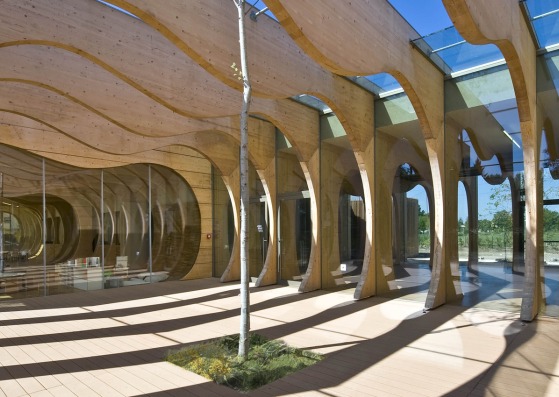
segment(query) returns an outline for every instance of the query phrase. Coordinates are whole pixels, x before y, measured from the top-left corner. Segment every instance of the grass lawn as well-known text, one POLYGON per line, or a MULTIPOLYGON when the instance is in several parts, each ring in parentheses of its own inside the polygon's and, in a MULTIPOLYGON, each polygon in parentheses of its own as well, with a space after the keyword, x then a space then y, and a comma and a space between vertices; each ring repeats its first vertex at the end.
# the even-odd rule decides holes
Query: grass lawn
POLYGON ((194 345, 188 346, 180 350, 172 351, 166 356, 166 360, 218 383, 242 391, 247 391, 255 389, 296 371, 307 367, 321 360, 322 356, 316 353, 291 347, 280 340, 270 340, 260 335, 251 333, 249 338, 250 342, 249 358, 245 361, 241 361, 237 356, 239 335, 233 335, 194 345))

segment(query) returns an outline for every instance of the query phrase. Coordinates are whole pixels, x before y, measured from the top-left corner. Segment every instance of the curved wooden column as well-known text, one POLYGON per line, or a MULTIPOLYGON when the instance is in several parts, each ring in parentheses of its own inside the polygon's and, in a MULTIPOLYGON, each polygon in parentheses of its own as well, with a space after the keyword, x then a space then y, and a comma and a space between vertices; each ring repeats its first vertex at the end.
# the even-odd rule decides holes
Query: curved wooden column
POLYGON ((520 190, 523 189, 511 175, 507 179, 509 184, 512 206, 511 210, 512 226, 512 267, 513 271, 521 269, 524 265, 524 233, 520 230, 523 226, 524 219, 522 216, 523 212, 520 207, 521 194, 520 190))
POLYGON ((254 158, 253 162, 257 175, 261 182, 265 193, 269 221, 268 228, 269 232, 268 237, 268 247, 264 264, 255 284, 258 287, 277 283, 277 208, 276 197, 277 193, 276 178, 276 166, 275 151, 276 129, 273 124, 259 120, 254 120, 259 122, 251 128, 249 124, 249 150, 254 158))
MULTIPOLYGON (((443 214, 445 206, 443 160, 444 150, 443 139, 443 75, 417 51, 413 50, 409 43, 410 39, 417 38, 417 34, 397 12, 386 2, 354 1, 350 4, 332 0, 322 1, 316 4, 305 3, 294 0, 269 0, 267 4, 293 39, 308 55, 325 68, 335 73, 348 76, 367 75, 383 72, 391 73, 401 84, 413 105, 419 119, 425 139, 428 141, 429 155, 432 171, 435 206, 438 210, 435 226, 434 273, 438 280, 432 284, 431 292, 435 293, 443 278, 450 280, 450 272, 444 271, 443 267, 448 267, 448 261, 443 258, 444 230, 443 214), (325 25, 331 23, 335 19, 336 29, 324 29, 325 25), (357 28, 361 35, 353 34, 357 28)), ((429 299, 426 306, 431 309, 445 302, 444 298, 429 299)))
POLYGON ((347 171, 344 166, 343 161, 337 162, 343 152, 343 148, 323 144, 321 147, 321 153, 323 164, 321 171, 323 179, 321 201, 322 211, 321 216, 323 223, 321 230, 322 254, 322 288, 332 288, 336 286, 335 277, 330 273, 340 265, 339 238, 338 228, 339 222, 339 196, 342 183, 347 171), (325 165, 328 165, 328 169, 325 169, 325 165))
POLYGON ((431 165, 433 184, 435 215, 435 231, 433 249, 431 253, 433 261, 431 280, 425 306, 428 310, 433 309, 447 302, 448 300, 453 298, 452 294, 454 288, 450 266, 450 258, 448 249, 445 238, 447 233, 445 226, 446 205, 445 201, 446 197, 446 182, 444 174, 444 139, 429 139, 426 141, 431 165))
POLYGON ((374 209, 376 192, 375 179, 375 159, 374 155, 375 151, 375 142, 374 135, 370 134, 368 143, 362 146, 358 151, 354 152, 362 181, 365 210, 365 226, 366 238, 362 272, 354 293, 354 299, 361 299, 372 296, 377 294, 377 287, 380 282, 377 277, 375 254, 381 246, 377 244, 377 224, 377 220, 374 209))
POLYGON ((526 244, 524 282, 524 287, 520 318, 524 321, 531 321, 537 316, 543 303, 542 292, 541 266, 543 266, 543 204, 543 186, 541 178, 540 161, 540 153, 541 135, 529 121, 522 128, 523 142, 526 212, 526 244))
POLYGON ((321 230, 321 241, 323 249, 322 254, 322 288, 334 288, 339 284, 335 281, 343 276, 339 269, 341 263, 339 237, 339 222, 340 194, 343 182, 349 172, 353 170, 352 166, 351 157, 348 161, 348 156, 353 156, 353 153, 332 144, 323 144, 321 145, 322 177, 322 192, 321 196, 322 202, 322 218, 323 226, 321 230))
POLYGON ((395 168, 400 164, 388 165, 394 147, 398 142, 384 134, 376 136, 375 143, 376 148, 375 157, 376 164, 384 164, 383 168, 378 167, 376 171, 377 175, 375 179, 375 195, 374 199, 375 207, 375 219, 378 225, 383 225, 382 229, 376 230, 375 235, 376 239, 374 243, 379 247, 384 247, 375 251, 375 275, 376 281, 375 290, 376 294, 381 294, 389 292, 390 288, 388 282, 394 280, 393 245, 393 205, 392 194, 395 168))
POLYGON ((445 229, 447 256, 449 263, 449 269, 453 283, 454 288, 447 291, 447 301, 454 299, 462 295, 460 281, 460 277, 458 239, 458 202, 459 178, 462 162, 461 150, 458 138, 462 130, 461 128, 447 123, 445 128, 445 164, 446 198, 445 229))
POLYGON ((376 280, 374 268, 375 236, 373 198, 375 194, 374 173, 374 147, 374 98, 369 92, 355 87, 343 79, 336 76, 333 80, 334 85, 327 96, 321 97, 335 113, 343 127, 353 150, 363 186, 363 191, 365 210, 365 225, 366 239, 362 271, 354 295, 354 299, 362 299, 376 294, 376 280))
MULTIPOLYGON (((405 201, 402 195, 393 193, 391 196, 392 200, 393 213, 392 236, 392 253, 394 260, 394 265, 401 265, 406 261, 405 252, 405 245, 404 228, 405 218, 407 215, 404 209, 405 201)), ((389 281, 394 281, 395 277, 395 269, 392 268, 389 281)), ((392 193, 395 188, 399 188, 398 183, 392 183, 392 193)), ((393 178, 393 182, 397 182, 396 178, 393 178)))
POLYGON ((300 162, 307 184, 311 199, 311 212, 312 234, 312 240, 311 251, 307 270, 303 277, 302 281, 299 287, 299 292, 307 292, 319 289, 321 288, 321 242, 320 233, 321 229, 320 202, 321 193, 320 184, 320 151, 317 143, 317 148, 311 157, 300 162))
POLYGON ((240 235, 239 237, 240 229, 240 185, 239 181, 240 175, 240 171, 238 167, 228 175, 222 177, 224 183, 229 193, 231 200, 231 204, 233 208, 233 216, 235 229, 235 233, 233 245, 229 262, 226 268, 220 278, 220 282, 225 282, 236 281, 240 279, 240 235))
POLYGON ((378 134, 376 140, 377 150, 375 157, 376 164, 382 164, 382 168, 378 168, 375 180, 377 192, 375 197, 376 207, 375 206, 377 224, 382 225, 382 229, 377 230, 377 239, 376 244, 384 249, 376 251, 377 273, 377 294, 387 293, 391 288, 390 283, 395 279, 393 256, 398 250, 399 241, 393 244, 393 233, 399 222, 393 220, 393 212, 397 216, 407 216, 403 214, 398 214, 396 208, 398 204, 394 202, 393 195, 395 175, 399 167, 405 162, 413 166, 425 180, 427 195, 431 196, 432 184, 429 165, 422 156, 408 141, 396 139, 385 134, 378 134))
POLYGON ((514 0, 504 2, 478 2, 470 0, 442 0, 448 13, 458 31, 468 41, 474 44, 496 44, 503 54, 509 68, 517 102, 523 144, 526 208, 526 244, 524 290, 520 318, 525 321, 532 321, 538 313, 541 303, 541 285, 540 266, 543 260, 543 208, 540 204, 543 198, 539 159, 540 155, 541 130, 537 124, 536 99, 536 50, 526 21, 521 12, 518 2, 514 0))
POLYGON ((276 163, 275 156, 265 169, 257 171, 262 182, 266 195, 266 200, 269 216, 269 222, 268 227, 269 231, 268 238, 268 249, 266 255, 266 259, 261 272, 255 284, 256 287, 265 286, 277 283, 277 259, 278 255, 277 226, 278 222, 277 215, 278 214, 277 207, 276 163))
MULTIPOLYGON (((236 166, 233 170, 226 170, 227 174, 223 175, 223 180, 230 195, 232 204, 235 228, 235 234, 233 246, 229 263, 226 268, 220 279, 221 282, 226 282, 239 280, 240 276, 240 174, 238 151, 234 151, 236 160, 235 162, 236 166)), ((270 123, 254 119, 249 119, 249 156, 257 171, 262 169, 269 170, 271 166, 269 159, 274 157, 275 141, 275 128, 270 123)), ((269 181, 261 180, 264 186, 269 188, 269 181)), ((270 197, 270 192, 266 191, 268 197, 270 197)), ((229 146, 229 153, 231 153, 231 146, 229 146)), ((214 159, 215 155, 210 158, 214 159)))
POLYGON ((297 156, 301 166, 310 195, 311 206, 312 242, 308 268, 302 280, 299 291, 304 292, 320 289, 321 262, 320 227, 320 161, 319 138, 319 117, 316 111, 289 100, 281 100, 274 103, 272 108, 267 109, 267 117, 287 138, 296 150, 297 156), (292 110, 301 110, 292 114, 292 110))
POLYGON ((479 232, 478 234, 479 224, 478 220, 479 216, 478 182, 476 175, 471 177, 466 177, 461 179, 465 188, 467 200, 468 212, 468 222, 469 226, 468 235, 469 239, 468 258, 468 268, 479 262, 479 232))

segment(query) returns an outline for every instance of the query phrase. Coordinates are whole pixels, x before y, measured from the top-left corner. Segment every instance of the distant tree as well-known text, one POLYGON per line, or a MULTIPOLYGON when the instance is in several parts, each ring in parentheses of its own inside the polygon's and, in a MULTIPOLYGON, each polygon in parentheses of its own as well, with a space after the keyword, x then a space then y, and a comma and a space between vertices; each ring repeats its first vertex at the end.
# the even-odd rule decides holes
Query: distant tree
POLYGON ((547 232, 555 231, 559 231, 559 212, 553 211, 546 208, 545 207, 543 211, 544 227, 544 231, 547 232))
POLYGON ((492 231, 491 230, 492 228, 492 224, 491 220, 487 219, 480 219, 478 222, 478 227, 479 231, 486 232, 492 231))
POLYGON ((512 230, 512 216, 510 212, 506 210, 500 210, 494 214, 492 221, 492 223, 497 230, 501 230, 505 231, 512 230))
POLYGON ((426 213, 418 204, 418 226, 420 233, 424 233, 430 229, 430 215, 427 211, 426 213))
POLYGON ((510 184, 505 180, 504 182, 498 185, 492 186, 490 195, 489 200, 486 204, 486 209, 487 213, 491 214, 495 214, 498 212, 503 210, 510 211, 512 202, 512 198, 510 184))
POLYGON ((544 199, 555 199, 559 197, 559 159, 552 159, 547 148, 544 151, 547 158, 546 170, 545 168, 542 173, 543 189, 543 193, 544 199))

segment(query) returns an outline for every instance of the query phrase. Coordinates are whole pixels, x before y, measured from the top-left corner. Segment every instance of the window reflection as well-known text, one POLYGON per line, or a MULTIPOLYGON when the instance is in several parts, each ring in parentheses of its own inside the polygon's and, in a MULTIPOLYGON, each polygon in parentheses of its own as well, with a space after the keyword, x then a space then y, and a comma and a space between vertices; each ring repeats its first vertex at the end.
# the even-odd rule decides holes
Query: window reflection
POLYGON ((194 194, 185 180, 173 171, 162 166, 141 164, 101 170, 82 169, 48 160, 5 146, 0 146, 0 165, 2 204, 0 208, 2 222, 0 244, 1 258, 0 297, 5 298, 17 298, 110 288, 149 283, 182 277, 190 270, 196 259, 200 241, 200 214, 194 194), (148 202, 151 175, 153 207, 149 209, 148 202), (167 217, 160 217, 165 210, 167 217))

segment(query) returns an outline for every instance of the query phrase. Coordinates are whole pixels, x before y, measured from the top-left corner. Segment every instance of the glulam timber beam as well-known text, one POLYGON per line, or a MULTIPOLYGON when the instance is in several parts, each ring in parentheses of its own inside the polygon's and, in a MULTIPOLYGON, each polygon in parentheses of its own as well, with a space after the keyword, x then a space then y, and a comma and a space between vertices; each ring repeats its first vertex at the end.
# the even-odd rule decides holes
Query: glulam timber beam
POLYGON ((110 72, 87 58, 61 48, 41 45, 16 45, 0 47, 0 84, 18 83, 42 88, 52 95, 62 96, 112 123, 140 135, 146 136, 163 137, 181 134, 192 131, 213 128, 235 132, 235 128, 230 117, 199 119, 182 115, 164 106, 122 79, 116 74, 110 72))
MULTIPOLYGON (((163 3, 141 0, 114 0, 114 4, 133 13, 162 34, 166 38, 220 81, 236 90, 241 90, 241 85, 230 66, 235 63, 239 66, 238 43, 238 28, 234 4, 226 0, 193 0, 186 7, 183 1, 171 0, 163 3)), ((284 98, 302 93, 315 91, 333 76, 300 51, 284 30, 273 20, 266 17, 255 22, 247 18, 245 26, 247 37, 247 50, 253 95, 268 98, 284 98)))
MULTIPOLYGON (((419 120, 426 143, 433 177, 434 199, 437 210, 435 222, 436 243, 433 254, 435 258, 432 287, 430 292, 431 298, 427 300, 426 306, 429 310, 446 302, 445 281, 450 278, 447 259, 443 250, 445 229, 444 218, 445 184, 443 178, 444 163, 443 94, 443 74, 421 54, 410 45, 411 40, 419 37, 413 29, 386 1, 354 1, 350 3, 328 0, 314 3, 291 0, 269 0, 267 4, 294 41, 311 57, 326 69, 338 74, 347 76, 368 75, 385 72, 393 75, 401 85, 411 101, 419 120)), ((362 275, 361 284, 374 284, 371 276, 362 275), (370 278, 366 282, 363 277, 370 278)), ((363 180, 365 185, 370 177, 363 180)))
POLYGON ((480 2, 469 0, 443 0, 444 5, 456 28, 467 41, 473 44, 495 44, 502 52, 510 72, 518 108, 522 137, 524 162, 526 209, 526 243, 524 288, 520 318, 526 321, 531 321, 536 317, 543 302, 540 270, 540 266, 543 262, 543 207, 539 204, 543 199, 543 189, 540 174, 540 161, 541 127, 538 123, 536 97, 536 49, 526 20, 522 14, 518 0, 507 0, 503 2, 480 2))
POLYGON ((410 40, 420 37, 415 31, 387 1, 371 1, 361 0, 353 1, 349 4, 333 0, 327 0, 315 3, 292 0, 268 0, 267 4, 294 41, 313 59, 326 69, 343 76, 360 76, 381 73, 390 73, 399 81, 411 100, 427 138, 436 134, 442 123, 442 89, 443 75, 421 54, 410 45, 410 40))
POLYGON ((146 95, 174 111, 185 116, 196 117, 211 117, 237 114, 241 96, 239 92, 217 81, 193 60, 145 23, 95 1, 77 0, 70 3, 59 0, 38 0, 31 3, 24 3, 17 1, 7 0, 2 3, 0 14, 7 20, 11 20, 9 26, 26 26, 26 30, 10 29, 6 23, 0 29, 0 46, 27 45, 35 45, 56 47, 72 52, 97 64, 146 95), (225 100, 217 101, 217 97, 225 100))
MULTIPOLYGON (((75 155, 80 156, 88 152, 101 152, 125 157, 172 145, 181 145, 204 150, 203 145, 207 147, 208 159, 235 162, 235 150, 231 149, 238 145, 238 134, 230 135, 221 131, 210 130, 193 132, 176 136, 161 138, 139 136, 116 126, 104 123, 98 119, 92 121, 93 115, 84 115, 91 123, 75 126, 74 119, 64 116, 64 107, 72 104, 60 98, 55 98, 56 102, 52 101, 49 108, 41 108, 41 99, 49 100, 47 93, 42 96, 32 95, 26 98, 22 96, 24 103, 20 105, 16 98, 22 92, 18 91, 12 96, 0 96, 0 123, 4 128, 3 142, 10 145, 23 148, 29 147, 46 151, 58 151, 63 145, 69 145, 62 150, 69 151, 76 144, 75 155), (59 112, 52 112, 54 108, 59 112), (71 139, 63 139, 64 136, 71 139)), ((263 167, 267 166, 269 157, 273 151, 275 135, 275 129, 271 124, 261 120, 251 118, 249 122, 249 135, 253 144, 249 153, 250 160, 263 167)), ((0 92, 5 92, 1 83, 0 92)), ((238 164, 231 164, 232 168, 238 164)))

